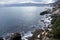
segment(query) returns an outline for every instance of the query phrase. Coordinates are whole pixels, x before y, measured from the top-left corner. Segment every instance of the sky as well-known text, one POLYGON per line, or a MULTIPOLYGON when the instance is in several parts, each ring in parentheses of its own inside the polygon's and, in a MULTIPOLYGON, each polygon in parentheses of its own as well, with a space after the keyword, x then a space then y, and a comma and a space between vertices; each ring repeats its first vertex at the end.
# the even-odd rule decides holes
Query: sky
POLYGON ((32 3, 30 2, 35 3, 52 3, 56 1, 57 0, 0 0, 0 4, 7 4, 18 3, 30 3, 28 2, 32 3))

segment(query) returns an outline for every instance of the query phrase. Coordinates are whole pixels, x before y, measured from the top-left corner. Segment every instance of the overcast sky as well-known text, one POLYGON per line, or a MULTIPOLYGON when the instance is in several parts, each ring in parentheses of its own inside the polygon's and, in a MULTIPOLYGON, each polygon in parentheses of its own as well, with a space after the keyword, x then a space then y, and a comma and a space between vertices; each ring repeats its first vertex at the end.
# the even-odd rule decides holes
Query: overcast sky
POLYGON ((52 3, 56 0, 0 0, 0 4, 7 4, 16 3, 20 3, 29 2, 33 2, 44 3, 52 3))

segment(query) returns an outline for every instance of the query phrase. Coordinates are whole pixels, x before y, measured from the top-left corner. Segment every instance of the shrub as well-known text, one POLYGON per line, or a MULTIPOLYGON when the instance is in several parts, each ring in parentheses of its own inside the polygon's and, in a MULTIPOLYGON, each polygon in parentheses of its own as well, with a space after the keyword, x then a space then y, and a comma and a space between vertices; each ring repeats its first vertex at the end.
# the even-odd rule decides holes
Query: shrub
MULTIPOLYGON (((60 38, 60 15, 56 17, 54 21, 54 19, 53 17, 54 23, 51 25, 53 25, 52 28, 52 32, 55 38, 60 38)), ((53 21, 52 20, 52 22, 53 22, 53 21)))

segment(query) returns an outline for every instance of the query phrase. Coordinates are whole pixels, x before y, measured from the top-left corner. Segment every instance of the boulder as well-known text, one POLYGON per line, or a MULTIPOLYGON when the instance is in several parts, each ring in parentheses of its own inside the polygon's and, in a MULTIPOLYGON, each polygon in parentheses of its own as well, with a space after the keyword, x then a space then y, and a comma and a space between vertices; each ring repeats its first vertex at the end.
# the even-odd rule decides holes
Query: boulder
POLYGON ((3 40, 2 36, 1 38, 0 36, 0 40, 3 40))
POLYGON ((19 33, 15 33, 11 36, 10 40, 23 40, 21 38, 21 34, 19 33))

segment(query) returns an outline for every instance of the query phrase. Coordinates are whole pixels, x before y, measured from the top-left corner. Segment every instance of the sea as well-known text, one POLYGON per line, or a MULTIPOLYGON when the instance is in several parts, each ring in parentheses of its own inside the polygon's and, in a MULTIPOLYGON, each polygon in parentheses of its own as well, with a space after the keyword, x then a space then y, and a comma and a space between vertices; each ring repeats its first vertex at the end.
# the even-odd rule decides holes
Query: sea
MULTIPOLYGON (((18 6, 20 7, 0 7, 0 36, 5 35, 11 33, 17 32, 21 32, 22 34, 29 33, 32 31, 33 31, 40 28, 44 27, 45 24, 42 22, 40 21, 43 19, 46 21, 50 22, 51 21, 47 20, 46 16, 48 16, 48 14, 46 15, 40 15, 40 13, 46 10, 51 9, 52 9, 52 7, 44 6, 46 7, 39 6, 41 7, 33 6, 24 6, 26 7, 22 6, 23 7, 18 6)), ((50 17, 49 16, 49 18, 50 18, 50 17)))

